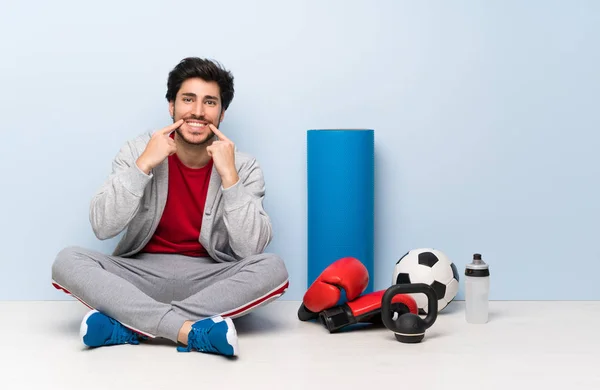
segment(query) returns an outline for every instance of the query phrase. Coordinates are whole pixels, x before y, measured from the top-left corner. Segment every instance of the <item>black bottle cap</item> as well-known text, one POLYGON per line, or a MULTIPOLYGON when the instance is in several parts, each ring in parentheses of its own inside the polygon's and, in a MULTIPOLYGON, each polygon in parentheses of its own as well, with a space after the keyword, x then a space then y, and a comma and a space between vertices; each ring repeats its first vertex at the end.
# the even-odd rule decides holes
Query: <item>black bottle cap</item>
POLYGON ((465 274, 466 276, 477 277, 485 277, 490 275, 489 271, 489 267, 482 259, 482 255, 479 253, 475 253, 473 256, 473 261, 466 265, 465 274))

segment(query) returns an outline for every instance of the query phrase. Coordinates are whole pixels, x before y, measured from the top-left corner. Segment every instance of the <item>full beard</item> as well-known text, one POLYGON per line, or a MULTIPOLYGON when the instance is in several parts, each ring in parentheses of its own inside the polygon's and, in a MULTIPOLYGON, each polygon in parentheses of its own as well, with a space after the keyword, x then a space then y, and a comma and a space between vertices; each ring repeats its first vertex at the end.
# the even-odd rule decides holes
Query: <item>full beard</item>
POLYGON ((196 146, 201 146, 206 144, 210 141, 211 141, 214 136, 214 132, 210 129, 204 139, 194 141, 187 138, 184 134, 180 127, 178 128, 175 130, 181 140, 183 140, 185 144, 196 146))
MULTIPOLYGON (((214 132, 209 128, 205 130, 209 130, 208 131, 204 139, 197 140, 193 140, 186 137, 182 131, 181 127, 186 126, 189 130, 189 126, 186 121, 191 119, 198 120, 208 122, 214 125, 219 129, 219 123, 215 124, 208 120, 205 116, 196 117, 196 115, 189 115, 188 117, 178 118, 176 121, 175 118, 177 117, 175 109, 172 117, 173 123, 183 118, 184 124, 175 130, 175 131, 178 136, 185 144, 196 147, 201 147, 207 145, 215 136, 214 132)), ((192 132, 194 131, 192 128, 192 132)))

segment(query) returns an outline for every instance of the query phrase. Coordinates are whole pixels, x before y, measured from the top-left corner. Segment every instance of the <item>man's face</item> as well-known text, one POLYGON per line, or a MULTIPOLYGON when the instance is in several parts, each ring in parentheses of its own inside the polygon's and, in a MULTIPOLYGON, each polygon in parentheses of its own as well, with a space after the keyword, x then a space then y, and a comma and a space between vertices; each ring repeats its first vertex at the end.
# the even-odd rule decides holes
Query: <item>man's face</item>
POLYGON ((178 92, 174 102, 169 102, 169 109, 174 123, 183 118, 186 121, 176 131, 178 137, 188 144, 201 145, 211 140, 214 134, 207 124, 211 123, 218 128, 220 123, 223 119, 224 113, 221 108, 220 91, 218 84, 215 82, 207 82, 199 78, 192 78, 183 82, 178 92))

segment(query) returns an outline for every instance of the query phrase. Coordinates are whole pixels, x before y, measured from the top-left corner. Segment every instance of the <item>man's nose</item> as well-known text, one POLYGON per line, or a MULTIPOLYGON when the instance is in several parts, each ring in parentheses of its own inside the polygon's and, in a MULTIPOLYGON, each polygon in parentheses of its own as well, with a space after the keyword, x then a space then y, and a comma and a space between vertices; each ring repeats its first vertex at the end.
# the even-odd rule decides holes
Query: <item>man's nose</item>
POLYGON ((193 108, 193 114, 198 117, 202 117, 204 114, 204 106, 202 102, 196 102, 193 108))

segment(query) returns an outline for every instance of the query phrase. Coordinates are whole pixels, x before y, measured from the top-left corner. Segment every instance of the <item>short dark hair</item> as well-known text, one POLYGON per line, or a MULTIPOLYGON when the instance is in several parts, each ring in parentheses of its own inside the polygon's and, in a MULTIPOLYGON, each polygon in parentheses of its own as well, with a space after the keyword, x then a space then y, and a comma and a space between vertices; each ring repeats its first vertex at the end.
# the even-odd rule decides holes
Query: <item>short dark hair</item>
POLYGON ((170 71, 168 76, 166 98, 170 102, 174 101, 179 90, 183 82, 190 78, 200 78, 208 82, 214 81, 219 85, 223 111, 227 110, 234 96, 234 78, 230 71, 223 68, 221 64, 213 60, 204 59, 196 57, 187 57, 182 60, 170 71))

